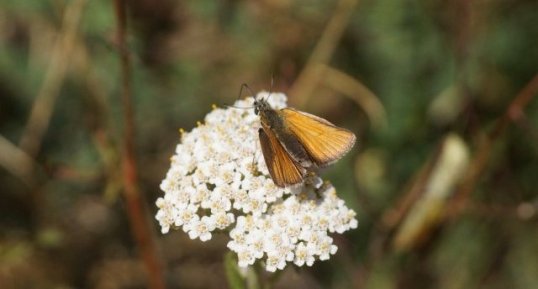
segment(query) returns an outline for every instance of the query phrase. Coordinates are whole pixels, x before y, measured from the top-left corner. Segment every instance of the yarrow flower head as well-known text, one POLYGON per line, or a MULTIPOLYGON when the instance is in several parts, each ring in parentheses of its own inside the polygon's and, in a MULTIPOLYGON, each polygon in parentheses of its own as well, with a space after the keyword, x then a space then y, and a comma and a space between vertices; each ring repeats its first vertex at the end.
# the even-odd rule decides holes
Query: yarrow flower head
MULTIPOLYGON (((333 187, 316 176, 309 176, 304 185, 285 188, 277 187, 272 180, 262 156, 258 138, 259 118, 251 109, 239 109, 233 107, 225 109, 216 108, 205 117, 204 124, 200 124, 190 132, 182 133, 181 141, 171 159, 171 166, 161 185, 164 195, 156 201, 158 209, 156 217, 160 224, 162 233, 167 233, 172 228, 182 228, 191 239, 210 240, 214 231, 228 232, 231 238, 227 247, 237 254, 240 268, 251 265, 257 260, 263 261, 267 271, 282 270, 289 263, 311 266, 316 260, 326 260, 338 250, 328 233, 342 233, 358 226, 354 211, 346 207, 344 201, 338 198, 333 187)), ((280 109, 286 106, 286 95, 272 92, 268 100, 273 108, 280 109)), ((236 107, 252 107, 255 98, 250 97, 235 103, 236 107)), ((268 94, 264 92, 258 94, 257 98, 266 98, 268 94)))

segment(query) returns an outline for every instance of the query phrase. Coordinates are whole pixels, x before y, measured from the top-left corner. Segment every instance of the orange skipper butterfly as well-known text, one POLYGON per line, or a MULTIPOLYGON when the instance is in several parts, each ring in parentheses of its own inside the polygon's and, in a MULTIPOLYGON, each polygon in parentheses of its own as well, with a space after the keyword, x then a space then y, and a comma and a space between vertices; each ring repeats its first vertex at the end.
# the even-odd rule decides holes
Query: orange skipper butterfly
POLYGON ((259 131, 259 138, 265 162, 275 184, 280 187, 284 187, 301 183, 308 171, 327 166, 342 158, 354 145, 356 138, 354 134, 348 130, 338 127, 326 120, 317 116, 290 108, 276 110, 271 107, 266 99, 256 99, 254 103, 254 113, 260 116, 261 124, 259 131))

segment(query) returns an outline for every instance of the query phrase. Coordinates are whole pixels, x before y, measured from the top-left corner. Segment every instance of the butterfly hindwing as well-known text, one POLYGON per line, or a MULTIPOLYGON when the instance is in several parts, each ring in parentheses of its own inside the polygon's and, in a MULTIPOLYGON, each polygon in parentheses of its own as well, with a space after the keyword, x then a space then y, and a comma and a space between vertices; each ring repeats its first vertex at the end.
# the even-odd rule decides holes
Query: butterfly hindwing
POLYGON ((292 133, 294 134, 316 164, 321 167, 329 165, 339 159, 349 151, 354 145, 356 138, 353 133, 345 129, 337 127, 326 120, 316 116, 290 108, 284 108, 279 111, 282 115, 282 119, 285 120, 284 126, 292 133))
POLYGON ((272 131, 268 129, 261 129, 259 131, 259 137, 263 155, 270 174, 275 184, 280 187, 296 184, 302 182, 305 171, 303 168, 299 167, 297 163, 292 159, 272 131))

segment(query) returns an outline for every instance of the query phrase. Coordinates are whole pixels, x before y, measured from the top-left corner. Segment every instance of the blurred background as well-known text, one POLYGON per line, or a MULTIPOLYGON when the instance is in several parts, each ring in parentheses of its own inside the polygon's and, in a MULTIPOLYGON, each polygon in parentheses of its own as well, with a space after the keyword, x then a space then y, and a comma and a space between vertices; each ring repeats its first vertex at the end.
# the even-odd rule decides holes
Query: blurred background
POLYGON ((323 175, 334 183, 340 196, 358 213, 359 228, 334 239, 340 250, 329 261, 317 262, 313 268, 288 268, 278 276, 274 288, 538 288, 538 188, 538 100, 538 2, 533 0, 449 1, 342 0, 338 1, 245 0, 149 1, 62 0, 30 1, 5 0, 0 3, 0 288, 229 288, 223 262, 228 237, 224 234, 215 236, 210 242, 191 241, 182 231, 161 235, 155 219, 155 200, 163 194, 159 188, 179 139, 178 128, 192 129, 214 105, 231 104, 237 97, 241 83, 248 83, 255 91, 271 89, 289 94, 289 105, 325 118, 352 131, 359 137, 355 149, 323 175))

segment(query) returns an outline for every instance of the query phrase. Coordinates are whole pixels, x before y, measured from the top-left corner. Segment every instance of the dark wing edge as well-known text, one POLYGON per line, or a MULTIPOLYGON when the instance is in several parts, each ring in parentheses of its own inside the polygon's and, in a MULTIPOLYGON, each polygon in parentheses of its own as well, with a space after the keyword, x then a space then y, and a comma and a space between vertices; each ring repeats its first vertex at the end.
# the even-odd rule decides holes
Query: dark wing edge
POLYGON ((292 159, 278 140, 270 131, 268 135, 261 127, 259 130, 259 135, 260 143, 265 162, 272 179, 275 184, 280 187, 285 187, 291 185, 297 184, 303 181, 305 170, 298 166, 298 164, 292 159))

